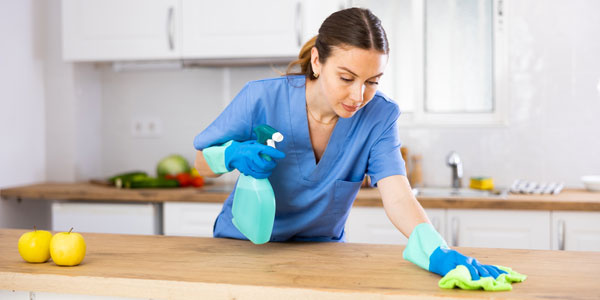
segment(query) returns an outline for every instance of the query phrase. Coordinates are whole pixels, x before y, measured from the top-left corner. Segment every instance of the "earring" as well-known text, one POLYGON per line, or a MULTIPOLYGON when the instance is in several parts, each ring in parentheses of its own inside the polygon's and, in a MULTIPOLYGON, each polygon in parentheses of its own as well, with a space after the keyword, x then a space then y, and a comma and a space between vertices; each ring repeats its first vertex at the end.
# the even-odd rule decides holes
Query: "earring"
POLYGON ((313 72, 313 76, 316 78, 320 77, 319 76, 319 74, 315 72, 313 72))

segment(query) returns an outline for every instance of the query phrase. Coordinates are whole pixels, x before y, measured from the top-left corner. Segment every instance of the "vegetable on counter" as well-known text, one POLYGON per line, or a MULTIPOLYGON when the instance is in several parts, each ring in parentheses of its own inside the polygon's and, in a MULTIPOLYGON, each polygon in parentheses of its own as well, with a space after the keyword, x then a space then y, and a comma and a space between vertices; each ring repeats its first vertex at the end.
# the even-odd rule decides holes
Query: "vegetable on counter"
POLYGON ((204 184, 204 179, 203 177, 199 175, 195 175, 192 173, 179 173, 179 174, 172 176, 174 175, 167 175, 163 178, 177 180, 179 184, 179 186, 184 187, 190 186, 197 187, 202 187, 204 184))
POLYGON ((118 174, 109 178, 108 180, 110 184, 119 188, 162 188, 185 187, 191 186, 196 187, 202 187, 204 184, 204 179, 195 168, 191 168, 187 160, 180 155, 171 155, 158 162, 157 169, 157 177, 152 177, 143 171, 132 171, 118 174))
POLYGON ((203 186, 205 182, 203 177, 201 176, 193 176, 192 178, 191 185, 194 187, 201 187, 203 186))
POLYGON ((175 176, 181 173, 190 173, 191 169, 189 163, 184 157, 180 155, 175 154, 166 157, 159 161, 156 169, 157 177, 164 177, 167 175, 171 175, 175 176))
POLYGON ((165 188, 180 187, 179 182, 176 180, 164 178, 160 178, 146 177, 147 178, 142 178, 130 181, 125 183, 124 187, 127 188, 165 188))
POLYGON ((187 160, 181 155, 174 154, 166 157, 159 161, 157 168, 157 176, 160 178, 164 178, 178 181, 180 187, 186 187, 190 186, 197 187, 201 187, 204 185, 204 181, 203 177, 199 175, 198 171, 194 168, 191 168, 187 160))
POLYGON ((118 188, 159 188, 178 187, 179 185, 177 180, 162 178, 156 178, 148 176, 147 172, 139 171, 135 171, 131 172, 128 172, 116 175, 108 179, 110 183, 118 188))
POLYGON ((109 178, 108 180, 110 184, 114 185, 118 187, 122 187, 124 182, 132 181, 132 180, 145 178, 148 177, 148 173, 141 171, 133 171, 129 172, 118 174, 109 178))

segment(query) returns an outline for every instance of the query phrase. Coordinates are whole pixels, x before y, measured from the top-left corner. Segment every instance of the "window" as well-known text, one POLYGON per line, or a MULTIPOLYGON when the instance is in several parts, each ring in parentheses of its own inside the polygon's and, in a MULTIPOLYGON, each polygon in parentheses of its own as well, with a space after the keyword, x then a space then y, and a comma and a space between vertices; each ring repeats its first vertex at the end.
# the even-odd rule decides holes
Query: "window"
POLYGON ((369 8, 380 18, 387 33, 390 46, 390 60, 379 88, 398 102, 404 114, 399 123, 406 126, 421 125, 501 125, 505 123, 505 109, 507 105, 506 88, 506 59, 504 18, 501 0, 354 0, 352 5, 369 8))

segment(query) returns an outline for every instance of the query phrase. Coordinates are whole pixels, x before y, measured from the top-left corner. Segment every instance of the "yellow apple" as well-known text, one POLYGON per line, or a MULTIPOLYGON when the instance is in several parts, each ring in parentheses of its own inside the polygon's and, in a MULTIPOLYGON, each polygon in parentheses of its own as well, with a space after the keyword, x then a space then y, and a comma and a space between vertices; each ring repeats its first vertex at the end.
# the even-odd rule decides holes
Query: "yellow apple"
POLYGON ((42 230, 37 230, 34 225, 34 231, 25 233, 19 238, 18 245, 18 249, 21 256, 25 261, 32 263, 42 263, 47 261, 50 257, 49 245, 52 238, 52 234, 50 232, 42 230))
POLYGON ((50 245, 50 252, 52 259, 57 265, 64 266, 74 266, 80 264, 83 259, 84 259, 86 251, 86 244, 81 234, 72 232, 73 228, 68 232, 56 233, 52 238, 50 245))

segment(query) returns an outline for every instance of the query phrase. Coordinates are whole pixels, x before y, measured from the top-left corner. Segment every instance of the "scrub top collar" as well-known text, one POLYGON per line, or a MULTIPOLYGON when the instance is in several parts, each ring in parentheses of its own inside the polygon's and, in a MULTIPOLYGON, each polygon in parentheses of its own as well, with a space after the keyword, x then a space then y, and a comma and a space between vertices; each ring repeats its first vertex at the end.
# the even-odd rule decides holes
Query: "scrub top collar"
POLYGON ((305 76, 290 76, 289 100, 291 98, 290 109, 290 126, 292 134, 294 152, 300 172, 305 180, 317 182, 323 179, 331 171, 345 144, 349 135, 347 135, 356 114, 352 117, 348 118, 339 118, 332 132, 325 150, 319 162, 317 164, 310 137, 306 106, 305 76))

